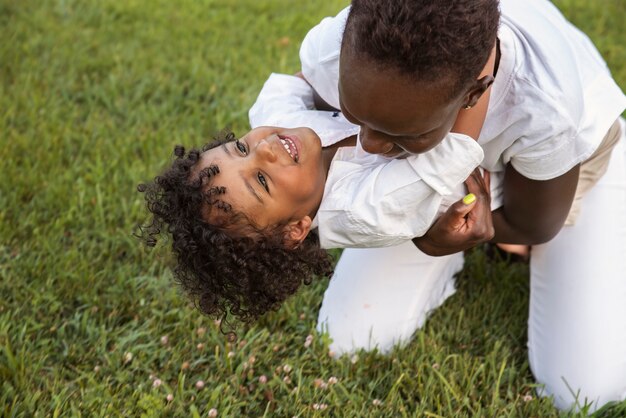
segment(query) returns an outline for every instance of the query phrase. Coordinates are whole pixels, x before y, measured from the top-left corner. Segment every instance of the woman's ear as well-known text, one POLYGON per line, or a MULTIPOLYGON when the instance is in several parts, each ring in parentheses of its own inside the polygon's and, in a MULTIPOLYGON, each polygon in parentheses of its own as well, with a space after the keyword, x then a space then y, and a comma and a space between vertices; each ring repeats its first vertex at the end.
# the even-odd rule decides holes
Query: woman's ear
POLYGON ((464 108, 468 109, 476 105, 476 104, 480 98, 485 92, 493 83, 495 79, 490 75, 486 75, 481 78, 476 80, 474 84, 470 89, 466 97, 464 108))
POLYGON ((309 216, 304 216, 301 220, 292 221, 285 226, 283 230, 284 242, 285 246, 289 249, 294 249, 298 247, 304 240, 308 234, 311 228, 312 221, 309 216))

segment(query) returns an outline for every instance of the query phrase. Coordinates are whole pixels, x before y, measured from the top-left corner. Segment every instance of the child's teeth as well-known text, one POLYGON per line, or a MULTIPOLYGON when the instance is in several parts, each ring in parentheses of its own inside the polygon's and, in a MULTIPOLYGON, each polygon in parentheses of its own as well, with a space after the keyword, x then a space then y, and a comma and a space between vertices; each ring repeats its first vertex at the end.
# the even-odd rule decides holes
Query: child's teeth
POLYGON ((287 141, 283 139, 280 139, 281 142, 288 153, 293 159, 293 156, 291 150, 291 149, 287 143, 287 141))

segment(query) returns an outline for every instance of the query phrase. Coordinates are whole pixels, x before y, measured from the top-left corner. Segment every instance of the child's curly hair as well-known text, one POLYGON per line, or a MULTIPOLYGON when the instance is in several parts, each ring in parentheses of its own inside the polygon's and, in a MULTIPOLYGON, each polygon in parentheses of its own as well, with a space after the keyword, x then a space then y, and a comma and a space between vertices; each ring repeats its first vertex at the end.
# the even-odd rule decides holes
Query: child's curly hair
POLYGON ((171 236, 173 251, 176 257, 175 278, 200 311, 214 318, 225 319, 230 313, 243 322, 251 322, 270 310, 276 310, 290 295, 294 294, 302 283, 310 284, 314 275, 329 277, 332 272, 332 262, 328 253, 320 248, 317 235, 312 231, 296 249, 285 249, 280 228, 261 230, 254 227, 254 223, 220 198, 229 190, 211 185, 213 178, 219 175, 219 166, 213 165, 200 171, 198 175, 192 172, 194 165, 199 161, 201 152, 208 150, 235 139, 234 134, 230 133, 204 146, 202 150, 192 149, 186 152, 183 146, 175 146, 174 153, 176 158, 168 169, 149 183, 139 185, 138 190, 145 194, 146 205, 152 216, 150 223, 140 228, 140 237, 149 246, 154 246, 162 233, 171 236), (225 230, 222 225, 212 225, 203 219, 202 212, 208 208, 216 208, 227 215, 230 225, 247 223, 252 236, 238 236, 225 230))

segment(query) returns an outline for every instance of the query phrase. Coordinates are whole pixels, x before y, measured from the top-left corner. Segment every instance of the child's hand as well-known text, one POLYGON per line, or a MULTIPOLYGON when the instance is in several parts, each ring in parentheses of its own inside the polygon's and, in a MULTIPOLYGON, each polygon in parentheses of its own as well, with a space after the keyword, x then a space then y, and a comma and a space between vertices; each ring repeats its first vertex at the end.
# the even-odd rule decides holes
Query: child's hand
POLYGON ((425 253, 432 256, 441 256, 463 251, 478 244, 491 240, 495 233, 491 216, 490 197, 490 175, 488 171, 484 171, 484 177, 477 168, 465 182, 470 193, 462 199, 452 205, 431 227, 424 236, 412 240, 416 246, 425 253))

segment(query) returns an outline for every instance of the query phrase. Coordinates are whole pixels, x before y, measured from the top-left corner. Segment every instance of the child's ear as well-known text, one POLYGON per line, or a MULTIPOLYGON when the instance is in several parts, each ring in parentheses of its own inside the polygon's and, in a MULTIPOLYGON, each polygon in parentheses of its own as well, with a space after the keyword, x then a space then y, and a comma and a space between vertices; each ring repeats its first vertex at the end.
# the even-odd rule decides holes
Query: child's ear
POLYGON ((297 221, 292 221, 285 226, 283 231, 284 233, 284 243, 286 247, 290 249, 294 249, 298 247, 304 240, 308 234, 311 228, 312 221, 309 216, 305 216, 297 221))

